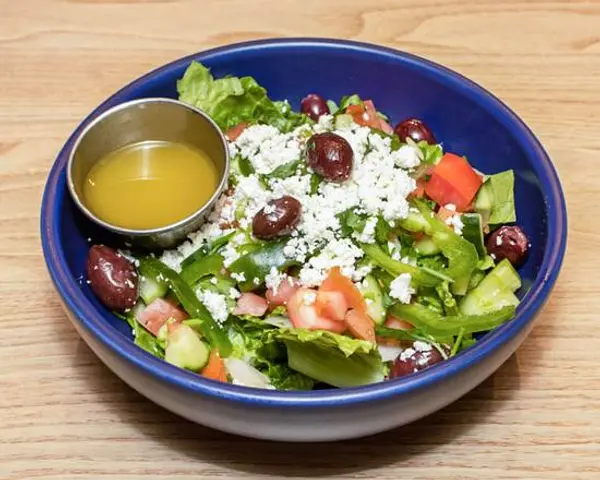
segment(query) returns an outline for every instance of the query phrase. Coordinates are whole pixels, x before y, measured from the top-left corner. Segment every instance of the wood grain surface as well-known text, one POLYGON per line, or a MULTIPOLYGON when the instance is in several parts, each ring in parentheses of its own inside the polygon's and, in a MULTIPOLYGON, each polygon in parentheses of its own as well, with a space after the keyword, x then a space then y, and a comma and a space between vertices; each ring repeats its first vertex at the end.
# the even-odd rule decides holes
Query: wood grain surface
POLYGON ((600 1, 390 0, 0 0, 0 359, 0 479, 238 479, 272 477, 363 479, 600 479, 600 263, 597 207, 600 191, 600 1), (305 35, 358 39, 400 48, 445 64, 487 87, 514 108, 543 140, 560 173, 568 200, 570 229, 568 253, 560 279, 536 327, 521 349, 488 381, 451 406, 415 424, 373 437, 336 444, 299 446, 252 441, 223 434, 185 422, 149 402, 122 383, 90 353, 66 319, 44 268, 38 233, 40 199, 47 172, 66 137, 92 108, 123 84, 168 61, 210 47, 247 39, 305 35))

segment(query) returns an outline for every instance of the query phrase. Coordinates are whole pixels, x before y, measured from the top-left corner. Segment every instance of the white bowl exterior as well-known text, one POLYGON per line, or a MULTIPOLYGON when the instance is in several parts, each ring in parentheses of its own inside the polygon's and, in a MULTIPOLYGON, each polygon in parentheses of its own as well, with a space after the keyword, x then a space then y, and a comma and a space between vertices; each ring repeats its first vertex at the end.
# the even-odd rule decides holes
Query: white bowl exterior
POLYGON ((116 354, 87 331, 70 311, 64 308, 81 337, 102 362, 127 384, 144 396, 168 410, 193 422, 229 433, 260 439, 291 442, 311 442, 334 441, 361 437, 381 432, 410 423, 452 403, 486 379, 510 357, 523 341, 532 327, 533 321, 516 336, 498 348, 493 354, 481 359, 459 373, 425 389, 419 389, 409 394, 380 400, 349 405, 322 407, 279 407, 250 403, 234 402, 205 395, 194 394, 164 383, 139 371, 123 357, 116 354))

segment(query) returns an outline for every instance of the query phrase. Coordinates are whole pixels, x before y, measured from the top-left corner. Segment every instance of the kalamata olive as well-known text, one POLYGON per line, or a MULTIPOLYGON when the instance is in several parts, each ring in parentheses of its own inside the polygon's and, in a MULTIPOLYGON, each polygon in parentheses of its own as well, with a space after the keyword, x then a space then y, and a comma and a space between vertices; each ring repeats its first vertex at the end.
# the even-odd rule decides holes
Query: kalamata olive
POLYGON ((506 258, 515 266, 520 265, 526 258, 529 248, 529 240, 523 231, 517 226, 502 226, 489 235, 486 242, 487 251, 495 260, 499 261, 506 258))
POLYGON ((90 248, 87 263, 87 269, 88 281, 92 290, 104 305, 112 310, 123 311, 134 306, 138 297, 138 275, 133 264, 126 258, 113 249, 104 245, 95 245, 90 248))
POLYGON ((337 134, 330 132, 326 132, 313 135, 307 142, 307 163, 317 174, 326 180, 332 182, 341 183, 349 178, 353 165, 353 151, 347 140, 337 134))
POLYGON ((394 361, 390 370, 389 378, 398 378, 424 369, 440 362, 444 359, 438 349, 430 345, 426 348, 423 347, 424 342, 415 342, 414 346, 403 351, 394 361))
POLYGON ((320 116, 330 113, 330 110, 324 98, 317 94, 311 93, 306 96, 301 102, 301 112, 305 114, 309 117, 316 122, 320 116))
POLYGON ((409 118, 397 124, 394 130, 395 134, 399 137, 401 141, 405 141, 408 136, 415 142, 425 141, 429 144, 435 144, 436 142, 434 135, 428 127, 421 120, 414 118, 409 118))
POLYGON ((253 232, 254 236, 260 239, 269 240, 281 236, 289 234, 298 224, 300 220, 302 208, 301 203, 295 198, 288 195, 272 200, 262 209, 256 214, 253 220, 253 232))

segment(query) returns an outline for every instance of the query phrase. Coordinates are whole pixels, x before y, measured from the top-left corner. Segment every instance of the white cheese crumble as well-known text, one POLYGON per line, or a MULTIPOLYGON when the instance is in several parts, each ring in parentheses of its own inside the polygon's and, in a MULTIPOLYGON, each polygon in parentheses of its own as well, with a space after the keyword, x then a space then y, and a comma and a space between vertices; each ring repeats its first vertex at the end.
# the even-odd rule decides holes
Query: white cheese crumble
POLYGON ((432 351, 433 347, 430 343, 419 340, 418 340, 413 343, 413 345, 414 349, 419 352, 427 352, 432 351))
POLYGON ((229 313, 228 310, 225 296, 209 290, 204 290, 198 289, 196 292, 198 298, 207 309, 213 318, 219 323, 223 323, 227 318, 229 313))
POLYGON ((402 303, 409 303, 412 295, 415 293, 414 289, 410 286, 411 279, 411 275, 407 273, 401 274, 392 281, 390 285, 390 296, 396 299, 402 303))
POLYGON ((274 294, 277 294, 278 289, 281 283, 287 276, 286 274, 279 272, 277 268, 272 267, 268 273, 265 278, 265 284, 267 288, 272 290, 274 294))
POLYGON ((415 350, 411 348, 406 348, 408 349, 403 350, 399 357, 401 361, 406 361, 412 358, 416 353, 416 351, 415 350))
POLYGON ((462 232, 464 227, 464 223, 462 222, 461 215, 459 214, 455 214, 446 219, 445 223, 450 226, 451 226, 455 233, 459 234, 457 235, 462 235, 462 232))

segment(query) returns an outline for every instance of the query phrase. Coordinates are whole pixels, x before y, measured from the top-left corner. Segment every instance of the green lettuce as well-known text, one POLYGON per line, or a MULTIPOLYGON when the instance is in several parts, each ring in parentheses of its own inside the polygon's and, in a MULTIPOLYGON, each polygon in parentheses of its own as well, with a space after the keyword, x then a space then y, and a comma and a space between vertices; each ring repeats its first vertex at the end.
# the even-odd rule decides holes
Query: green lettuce
POLYGON ((204 111, 218 124, 221 129, 226 130, 244 122, 249 123, 263 123, 272 125, 283 131, 289 131, 303 124, 312 122, 307 116, 292 111, 291 107, 286 102, 272 101, 267 95, 267 91, 262 87, 251 77, 229 77, 214 79, 209 69, 200 63, 194 61, 189 66, 183 76, 177 83, 177 88, 180 100, 190 104, 204 111))
POLYGON ((512 169, 489 176, 486 181, 492 186, 493 198, 492 209, 488 221, 492 225, 511 223, 516 222, 516 215, 514 197, 514 173, 512 169))
POLYGON ((282 329, 276 333, 276 337, 286 345, 289 367, 314 379, 339 388, 357 386, 378 382, 384 380, 385 368, 376 345, 370 342, 351 338, 326 331, 312 331, 304 329, 282 329))
POLYGON ((231 323, 229 335, 233 345, 233 357, 243 360, 267 376, 274 387, 280 390, 311 390, 314 386, 314 380, 288 367, 288 360, 285 345, 276 338, 277 328, 267 324, 258 318, 246 317, 231 323))

